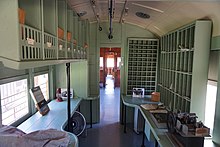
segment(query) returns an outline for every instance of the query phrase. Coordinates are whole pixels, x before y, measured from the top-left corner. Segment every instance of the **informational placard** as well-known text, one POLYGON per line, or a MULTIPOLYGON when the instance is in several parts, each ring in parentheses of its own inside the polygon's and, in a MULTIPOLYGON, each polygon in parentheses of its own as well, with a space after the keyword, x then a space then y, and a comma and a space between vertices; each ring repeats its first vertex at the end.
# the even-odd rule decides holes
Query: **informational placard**
POLYGON ((49 108, 47 104, 47 102, 44 98, 43 94, 39 86, 32 88, 31 90, 30 88, 30 93, 32 97, 32 98, 34 101, 36 105, 36 107, 40 113, 40 114, 44 115, 48 113, 50 109, 49 108))

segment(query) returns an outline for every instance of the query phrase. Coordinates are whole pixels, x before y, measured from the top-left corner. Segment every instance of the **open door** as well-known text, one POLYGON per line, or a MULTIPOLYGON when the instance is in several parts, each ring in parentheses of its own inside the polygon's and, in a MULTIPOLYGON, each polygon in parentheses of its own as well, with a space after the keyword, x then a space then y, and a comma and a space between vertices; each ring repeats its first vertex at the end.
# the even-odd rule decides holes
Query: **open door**
POLYGON ((106 79, 107 75, 111 75, 114 80, 114 88, 116 87, 120 87, 120 71, 119 64, 121 57, 121 49, 119 48, 100 48, 100 87, 105 87, 106 85, 106 79))

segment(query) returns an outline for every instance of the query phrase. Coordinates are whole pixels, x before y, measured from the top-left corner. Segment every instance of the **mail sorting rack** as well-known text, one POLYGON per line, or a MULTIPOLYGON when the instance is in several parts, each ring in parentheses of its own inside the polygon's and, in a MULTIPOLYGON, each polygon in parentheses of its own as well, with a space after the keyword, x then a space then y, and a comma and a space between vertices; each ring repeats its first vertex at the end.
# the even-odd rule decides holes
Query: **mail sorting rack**
POLYGON ((207 70, 206 61, 208 64, 209 45, 209 41, 206 42, 206 40, 210 40, 210 36, 208 34, 204 34, 211 28, 210 21, 197 21, 185 26, 184 26, 165 35, 161 39, 160 65, 158 85, 159 85, 159 90, 161 94, 161 101, 172 110, 176 111, 189 112, 192 107, 192 101, 196 103, 196 99, 198 98, 202 100, 206 94, 204 94, 205 89, 201 89, 201 87, 206 87, 207 74, 208 68, 207 70))
POLYGON ((149 95, 156 90, 157 70, 158 45, 159 41, 158 39, 154 39, 134 38, 129 38, 128 41, 128 54, 127 83, 127 95, 132 95, 132 89, 135 88, 145 88, 145 95, 149 95))

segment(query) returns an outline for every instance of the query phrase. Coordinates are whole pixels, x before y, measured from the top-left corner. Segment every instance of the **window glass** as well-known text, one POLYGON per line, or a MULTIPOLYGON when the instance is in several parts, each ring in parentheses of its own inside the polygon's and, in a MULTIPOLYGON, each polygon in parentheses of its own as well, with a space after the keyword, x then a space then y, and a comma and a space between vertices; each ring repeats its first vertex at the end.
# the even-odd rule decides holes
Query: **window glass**
POLYGON ((46 73, 47 74, 38 75, 34 77, 34 87, 40 86, 42 92, 46 101, 50 100, 49 99, 49 94, 48 79, 48 74, 46 73))
POLYGON ((102 69, 103 65, 103 57, 100 57, 100 66, 102 69))
POLYGON ((4 84, 0 85, 1 106, 2 124, 5 125, 9 125, 13 123, 24 116, 25 115, 29 113, 28 104, 28 96, 27 83, 27 79, 22 79, 24 80, 20 80, 4 84))
POLYGON ((120 67, 121 59, 121 57, 117 57, 117 67, 120 67))
POLYGON ((205 125, 210 128, 210 133, 212 136, 214 122, 215 110, 216 101, 217 87, 217 82, 212 81, 208 81, 207 88, 206 101, 205 116, 205 125))
POLYGON ((107 58, 107 67, 109 68, 110 67, 114 67, 114 58, 107 58))

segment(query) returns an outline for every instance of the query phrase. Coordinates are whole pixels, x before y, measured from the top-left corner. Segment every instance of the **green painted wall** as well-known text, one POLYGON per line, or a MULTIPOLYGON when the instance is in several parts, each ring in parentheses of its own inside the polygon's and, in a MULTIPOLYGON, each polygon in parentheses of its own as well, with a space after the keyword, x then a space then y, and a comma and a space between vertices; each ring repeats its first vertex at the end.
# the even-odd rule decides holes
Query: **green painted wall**
MULTIPOLYGON (((72 62, 70 68, 70 87, 74 89, 74 92, 75 96, 79 97, 84 98, 88 97, 88 62, 86 61, 82 61, 78 62, 72 62)), ((56 88, 61 87, 61 88, 65 88, 67 87, 66 82, 67 81, 66 76, 66 66, 65 64, 56 65, 56 87, 56 88)), ((80 106, 80 111, 85 117, 88 123, 89 119, 89 102, 83 100, 80 106)), ((94 117, 94 120, 98 119, 94 117)), ((95 108, 94 106, 94 112, 96 107, 95 108)), ((95 122, 97 122, 96 120, 95 122)))
POLYGON ((98 42, 97 35, 97 28, 96 24, 90 24, 90 30, 89 34, 90 36, 88 53, 89 73, 89 95, 91 96, 95 96, 99 95, 98 78, 98 72, 97 65, 99 64, 98 59, 98 55, 97 40, 98 42))
POLYGON ((209 61, 209 67, 208 78, 209 80, 218 81, 218 71, 219 57, 219 51, 215 51, 211 50, 210 52, 209 61))
MULTIPOLYGON (((103 28, 100 32, 96 23, 92 23, 94 24, 90 24, 90 38, 89 65, 89 85, 89 94, 96 95, 100 94, 99 93, 99 64, 99 60, 100 48, 103 47, 120 47, 121 49, 121 55, 123 58, 123 62, 126 63, 127 57, 127 38, 130 37, 154 38, 156 38, 156 36, 147 30, 144 29, 130 24, 127 24, 113 23, 113 39, 108 39, 108 37, 109 23, 102 23, 99 25, 103 28)), ((126 89, 125 85, 126 73, 125 74, 126 65, 121 68, 121 93, 123 94, 127 93, 125 91, 126 89)))
POLYGON ((211 44, 211 50, 220 50, 220 36, 214 36, 216 37, 212 37, 211 44))
MULTIPOLYGON (((74 92, 76 96, 81 97, 87 97, 88 93, 88 69, 87 61, 81 61, 79 62, 75 62, 71 63, 70 70, 70 87, 74 89, 74 92)), ((56 88, 65 88, 67 87, 66 66, 65 64, 58 64, 60 65, 56 65, 55 72, 56 70, 56 88)))

